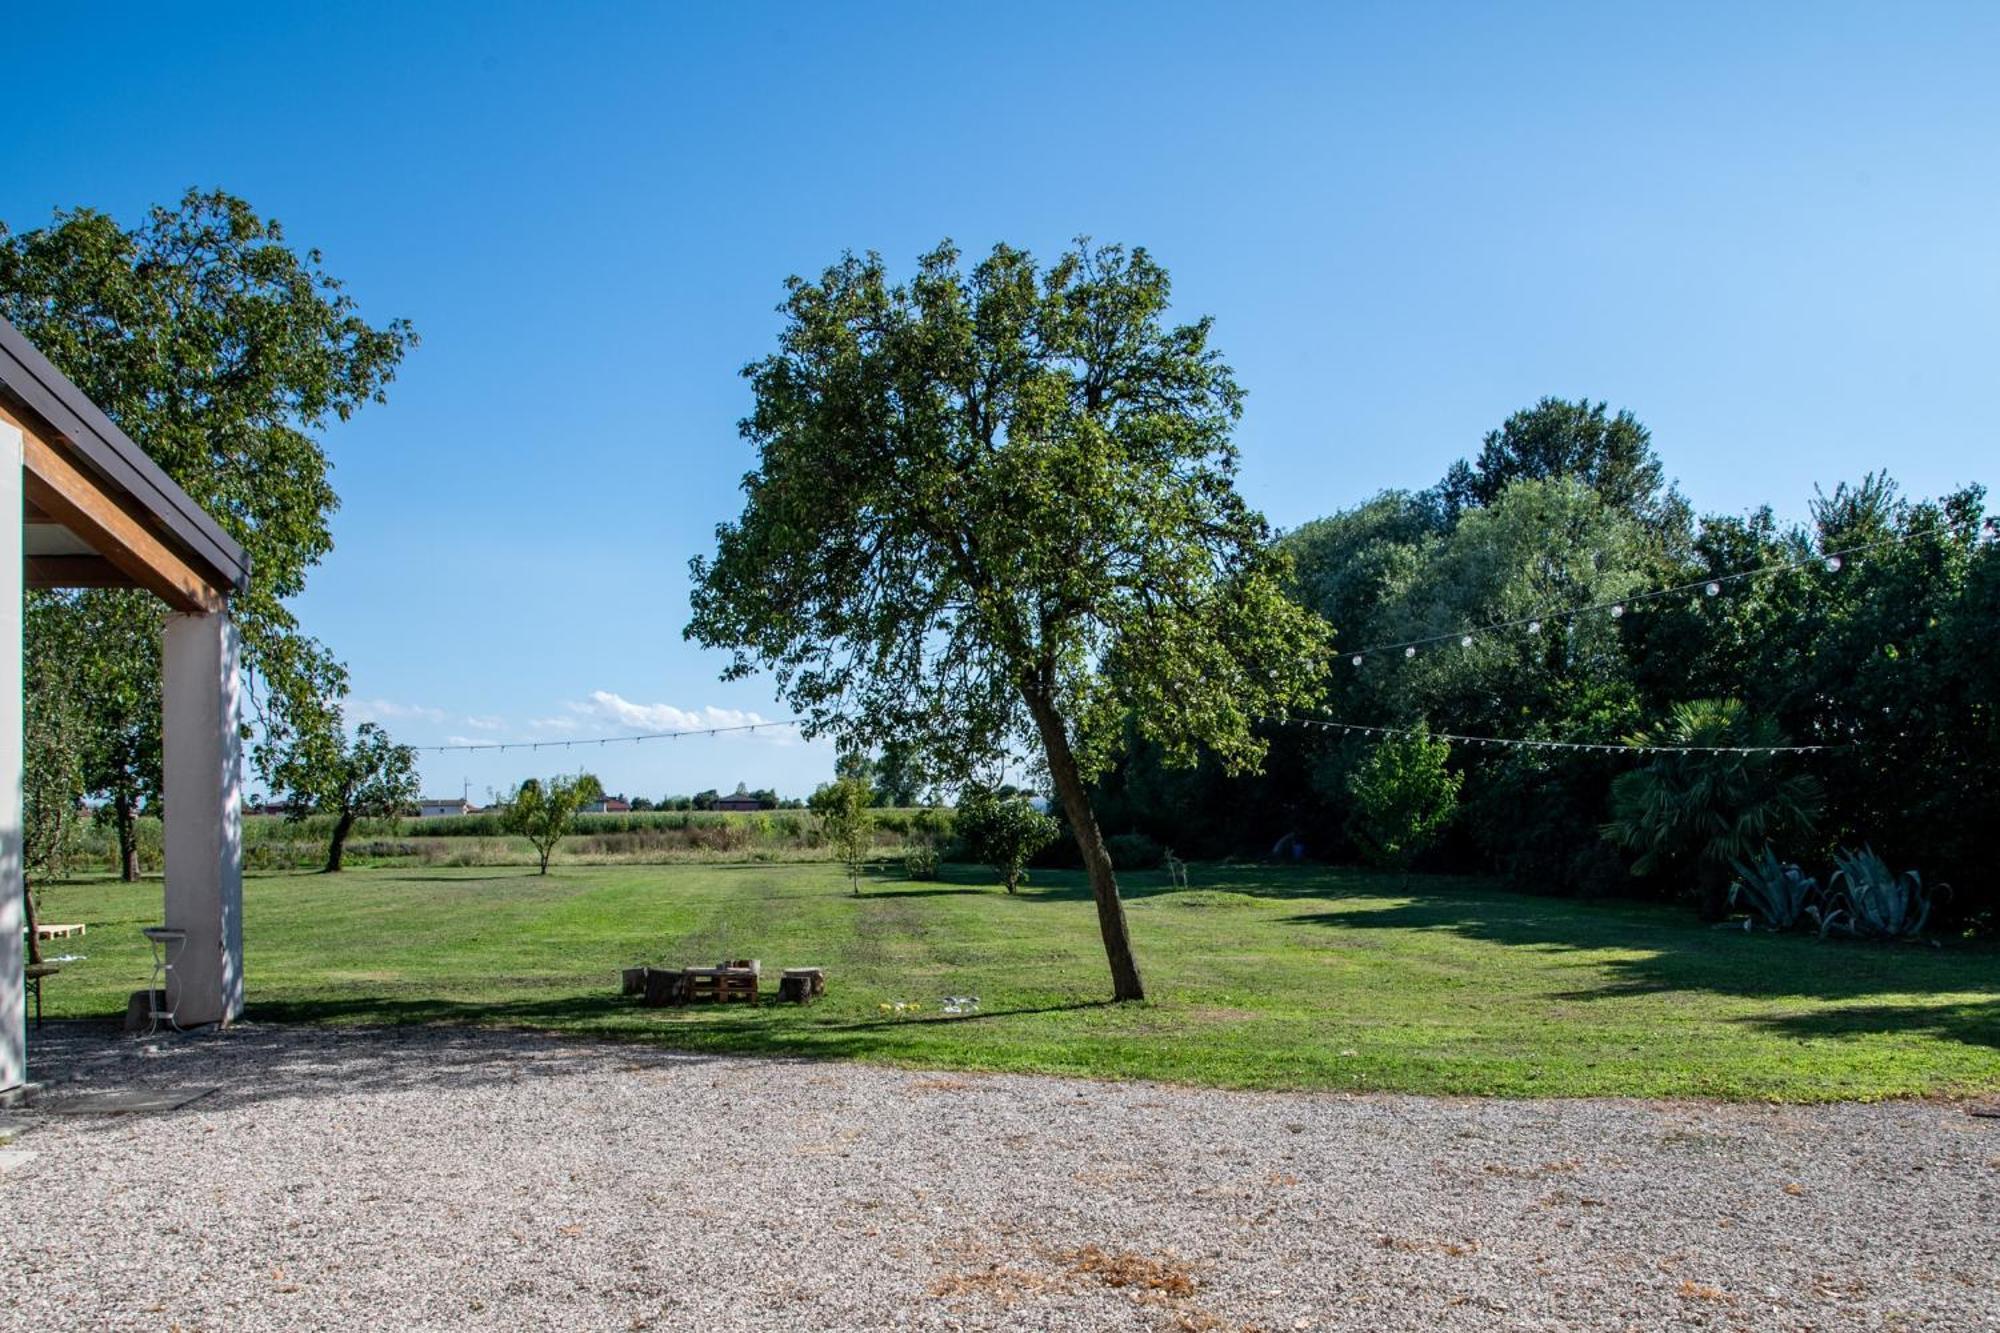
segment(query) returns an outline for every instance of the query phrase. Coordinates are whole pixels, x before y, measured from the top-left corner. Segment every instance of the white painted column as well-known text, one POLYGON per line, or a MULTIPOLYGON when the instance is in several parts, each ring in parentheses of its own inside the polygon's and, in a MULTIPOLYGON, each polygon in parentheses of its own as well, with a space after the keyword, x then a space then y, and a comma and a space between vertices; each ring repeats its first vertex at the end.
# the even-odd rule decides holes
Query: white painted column
POLYGON ((26 1078, 25 1039, 24 931, 23 752, 23 437, 19 428, 0 421, 0 664, 0 804, 0 1092, 21 1086, 26 1078))
POLYGON ((165 925, 188 933, 185 945, 174 952, 168 1000, 181 1027, 228 1022, 240 1016, 243 1002, 242 956, 240 640, 227 610, 209 615, 169 615, 164 632, 162 673, 165 925))

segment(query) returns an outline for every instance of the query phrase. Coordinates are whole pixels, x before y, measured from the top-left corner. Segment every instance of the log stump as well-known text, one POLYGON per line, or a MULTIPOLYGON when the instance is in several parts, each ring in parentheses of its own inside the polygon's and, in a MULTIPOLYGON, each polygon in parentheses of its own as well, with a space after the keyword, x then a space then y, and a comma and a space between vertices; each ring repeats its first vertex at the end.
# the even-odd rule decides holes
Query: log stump
POLYGON ((778 996, 780 1001, 801 1004, 807 1004, 824 994, 824 969, 815 967, 786 969, 782 972, 778 996))
POLYGON ((622 995, 627 996, 643 995, 646 989, 647 975, 650 969, 642 966, 622 970, 622 995))
POLYGON ((650 968, 646 970, 643 1003, 648 1007, 669 1007, 687 1003, 687 991, 685 975, 680 971, 650 968))

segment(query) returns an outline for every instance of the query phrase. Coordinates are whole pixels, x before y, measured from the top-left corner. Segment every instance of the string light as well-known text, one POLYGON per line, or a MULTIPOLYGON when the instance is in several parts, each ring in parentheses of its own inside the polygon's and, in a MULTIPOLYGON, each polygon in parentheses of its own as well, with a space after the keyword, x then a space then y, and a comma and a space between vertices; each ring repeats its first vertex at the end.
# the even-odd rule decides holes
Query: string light
POLYGON ((1710 597, 1718 596, 1722 590, 1720 582, 1710 581, 1705 586, 1705 594, 1710 597))
POLYGON ((726 733, 747 733, 768 729, 801 726, 801 719, 788 719, 710 728, 700 728, 623 736, 579 738, 530 742, 499 742, 413 745, 406 748, 422 752, 506 751, 512 749, 528 749, 536 752, 543 748, 568 748, 593 745, 604 746, 615 741, 637 743, 663 739, 672 740, 687 736, 713 737, 726 733))
POLYGON ((1852 749, 1849 745, 1723 746, 1698 746, 1537 740, 1470 735, 1426 730, 1420 733, 1414 728, 1372 726, 1322 718, 1302 717, 1294 718, 1266 715, 1257 719, 1266 722, 1289 723, 1331 732, 1337 729, 1343 735, 1357 734, 1382 737, 1423 734, 1431 738, 1483 748, 1491 747, 1567 752, 1654 754, 1667 753, 1748 755, 1753 754, 1810 754, 1852 749))
POLYGON ((1622 618, 1625 613, 1625 606, 1622 604, 1615 604, 1610 607, 1609 613, 1613 619, 1622 618))

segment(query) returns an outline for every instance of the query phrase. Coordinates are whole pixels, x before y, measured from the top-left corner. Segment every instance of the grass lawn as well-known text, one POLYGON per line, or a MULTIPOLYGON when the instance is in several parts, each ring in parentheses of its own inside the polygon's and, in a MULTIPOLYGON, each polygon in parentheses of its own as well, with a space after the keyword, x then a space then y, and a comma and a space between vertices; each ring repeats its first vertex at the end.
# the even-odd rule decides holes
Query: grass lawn
MULTIPOLYGON (((1011 898, 965 867, 941 884, 875 879, 858 900, 828 864, 561 867, 552 872, 391 868, 249 877, 245 887, 249 1016, 260 1020, 383 1023, 446 1021, 556 1029, 714 1051, 796 1054, 962 1068, 1152 1078, 1213 1085, 1511 1095, 1699 1096, 1815 1100, 2000 1090, 2000 951, 1990 946, 1887 947, 1706 929, 1678 909, 1527 898, 1456 878, 1399 882, 1345 869, 1195 866, 1190 890, 1171 891, 1159 875, 1124 876, 1136 948, 1154 1000, 1114 1007, 1091 905, 1080 875, 1045 874, 1011 898), (726 956, 758 956, 772 977, 782 965, 827 966, 829 997, 812 1007, 647 1010, 617 996, 619 968, 640 963, 706 965, 726 956), (977 1017, 941 1015, 940 996, 981 996, 977 1017), (922 1006, 900 1016, 882 1008, 900 1000, 922 1006)), ((46 985, 50 1016, 116 1016, 151 970, 139 927, 159 920, 161 885, 93 880, 44 887, 42 920, 88 922, 87 937, 52 941, 46 952, 87 954, 46 985)))

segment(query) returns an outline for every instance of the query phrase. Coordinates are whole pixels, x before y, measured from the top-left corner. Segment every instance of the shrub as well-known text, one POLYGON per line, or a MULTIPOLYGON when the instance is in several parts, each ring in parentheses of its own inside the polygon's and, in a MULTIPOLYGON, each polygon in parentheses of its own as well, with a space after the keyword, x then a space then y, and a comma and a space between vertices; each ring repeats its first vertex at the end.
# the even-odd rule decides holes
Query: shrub
POLYGON ((905 876, 912 881, 934 881, 939 877, 940 857, 937 848, 929 844, 917 844, 910 847, 905 854, 905 876))
POLYGON ((1831 901, 1822 923, 1822 935, 1838 929, 1862 937, 1885 939, 1913 938, 1922 932, 1932 910, 1935 891, 1926 888, 1919 873, 1913 869, 1897 875, 1868 846, 1859 851, 1836 852, 1837 869, 1830 883, 1831 901))
POLYGON ((1034 809, 1027 800, 1017 795, 1003 796, 986 787, 972 787, 962 795, 952 824, 971 858, 995 868, 1011 894, 1025 878, 1025 866, 1033 856, 1058 838, 1060 826, 1053 818, 1034 809))
POLYGON ((1820 886, 1796 864, 1780 862, 1768 845, 1758 857, 1747 862, 1740 860, 1732 862, 1739 878, 1729 888, 1729 902, 1732 907, 1740 905, 1752 915, 1745 927, 1760 919, 1773 931, 1796 930, 1808 917, 1817 923, 1824 920, 1820 886))
POLYGON ((1139 833, 1126 833, 1112 836, 1106 840, 1115 870, 1126 871, 1154 869, 1164 864, 1165 852, 1161 845, 1150 836, 1139 833))

